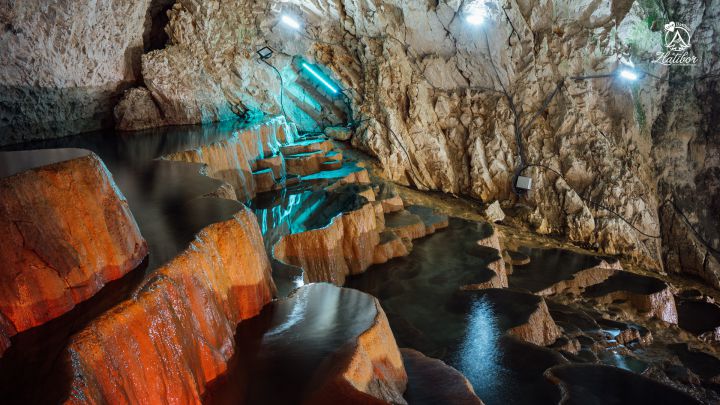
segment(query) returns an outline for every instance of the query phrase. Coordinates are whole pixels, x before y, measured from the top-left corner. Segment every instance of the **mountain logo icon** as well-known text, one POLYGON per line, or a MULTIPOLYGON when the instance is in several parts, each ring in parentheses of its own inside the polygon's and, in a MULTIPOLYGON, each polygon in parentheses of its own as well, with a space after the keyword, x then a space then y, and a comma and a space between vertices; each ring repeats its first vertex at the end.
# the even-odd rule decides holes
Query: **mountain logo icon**
POLYGON ((665 42, 667 51, 679 52, 683 52, 691 47, 689 28, 683 24, 673 22, 664 25, 665 33, 665 42))

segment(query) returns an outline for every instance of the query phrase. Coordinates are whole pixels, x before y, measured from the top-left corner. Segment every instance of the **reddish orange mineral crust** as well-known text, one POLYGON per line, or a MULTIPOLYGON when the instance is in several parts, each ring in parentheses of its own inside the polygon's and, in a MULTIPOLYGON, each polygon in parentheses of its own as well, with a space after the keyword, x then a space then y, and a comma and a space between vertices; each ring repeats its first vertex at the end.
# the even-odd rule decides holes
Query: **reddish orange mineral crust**
POLYGON ((9 337, 17 333, 42 324, 71 310, 76 304, 89 298, 99 291, 107 282, 121 277, 139 265, 147 253, 147 244, 143 238, 123 196, 116 187, 108 170, 96 155, 89 154, 70 160, 32 169, 0 179, 0 229, 4 229, 3 242, 0 246, 0 356, 9 345, 9 337))
POLYGON ((245 207, 230 220, 205 227, 184 252, 151 275, 135 295, 92 322, 70 341, 69 354, 73 379, 68 403, 199 403, 207 383, 223 373, 234 350, 233 337, 237 324, 258 314, 263 306, 271 300, 275 291, 269 263, 255 216, 245 207))

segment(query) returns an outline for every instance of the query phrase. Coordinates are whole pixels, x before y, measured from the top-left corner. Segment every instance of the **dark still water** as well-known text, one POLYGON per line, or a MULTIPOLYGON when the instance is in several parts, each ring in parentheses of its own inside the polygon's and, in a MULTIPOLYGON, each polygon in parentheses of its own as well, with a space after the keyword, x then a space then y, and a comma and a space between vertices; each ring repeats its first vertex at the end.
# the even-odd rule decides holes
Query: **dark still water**
POLYGON ((429 356, 441 359, 461 371, 471 382, 478 396, 487 404, 557 403, 560 399, 558 390, 541 375, 544 370, 559 361, 555 355, 543 349, 503 336, 506 326, 513 322, 511 311, 505 311, 504 305, 512 305, 504 293, 458 293, 459 287, 471 283, 479 278, 484 279, 490 263, 498 258, 498 252, 488 248, 483 256, 478 253, 476 241, 492 234, 492 227, 488 224, 450 218, 450 227, 415 242, 410 256, 393 260, 385 264, 373 266, 368 272, 351 278, 346 285, 377 296, 387 315, 399 346, 413 348, 429 356))

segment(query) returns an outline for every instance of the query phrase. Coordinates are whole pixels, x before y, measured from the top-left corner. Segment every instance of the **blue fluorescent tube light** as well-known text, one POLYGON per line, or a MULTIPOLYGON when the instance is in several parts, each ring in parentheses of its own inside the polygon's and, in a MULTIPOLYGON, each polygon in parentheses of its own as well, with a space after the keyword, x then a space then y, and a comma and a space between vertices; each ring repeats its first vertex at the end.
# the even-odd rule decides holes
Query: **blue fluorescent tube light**
POLYGON ((302 67, 309 72, 324 85, 334 94, 338 94, 338 89, 329 82, 318 72, 309 65, 308 64, 303 62, 302 67))

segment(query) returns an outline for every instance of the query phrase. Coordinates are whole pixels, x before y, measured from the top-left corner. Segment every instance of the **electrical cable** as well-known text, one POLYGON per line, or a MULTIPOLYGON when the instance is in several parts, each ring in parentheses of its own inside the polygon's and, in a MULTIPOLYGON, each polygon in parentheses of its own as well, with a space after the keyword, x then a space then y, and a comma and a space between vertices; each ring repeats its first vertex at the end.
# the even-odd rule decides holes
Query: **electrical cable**
MULTIPOLYGON (((561 178, 572 188, 563 175, 549 166, 533 163, 526 164, 522 140, 522 134, 528 130, 540 114, 544 112, 564 84, 565 79, 561 79, 552 93, 546 97, 541 107, 533 116, 527 124, 521 127, 518 113, 512 97, 504 86, 490 53, 489 40, 486 32, 484 31, 485 40, 489 58, 497 79, 502 90, 478 87, 479 90, 493 91, 502 93, 508 101, 510 108, 514 115, 516 144, 518 148, 519 164, 512 182, 513 191, 518 194, 515 188, 515 181, 528 167, 536 167, 551 171, 561 178)), ((355 122, 352 118, 352 110, 348 96, 343 93, 344 100, 350 112, 350 119, 347 125, 356 127, 361 122, 373 120, 387 129, 391 134, 407 158, 411 170, 420 184, 425 188, 429 189, 417 173, 407 150, 395 132, 390 126, 374 117, 361 119, 355 122)), ((619 213, 608 207, 578 193, 573 189, 583 201, 607 211, 619 218, 638 233, 652 239, 660 239, 663 235, 651 235, 639 229, 619 213)), ((719 255, 719 251, 711 246, 692 225, 687 217, 673 200, 667 199, 659 207, 663 207, 667 204, 671 204, 675 210, 707 250, 719 255)), ((582 80, 613 77, 615 73, 569 77, 573 80, 582 80)), ((311 37, 302 31, 300 35, 312 41, 331 46, 344 46, 343 44, 324 41, 311 37)), ((283 88, 282 77, 277 69, 267 61, 262 60, 276 71, 281 81, 281 107, 285 115, 283 103, 283 88)), ((644 74, 659 80, 666 80, 672 83, 671 79, 664 79, 645 71, 639 70, 644 74)), ((422 72, 415 72, 432 87, 437 90, 436 86, 432 84, 422 72)), ((404 43, 392 35, 385 35, 384 38, 390 38, 405 47, 404 43)), ((720 75, 707 75, 693 80, 701 80, 720 76, 720 75)), ((519 35, 513 26, 513 31, 520 41, 519 35)), ((512 24, 505 12, 506 19, 512 24)), ((359 94, 354 88, 349 89, 359 94)))
MULTIPOLYGON (((566 184, 584 201, 597 207, 609 212, 617 217, 627 224, 633 229, 642 235, 652 239, 661 239, 663 235, 650 235, 635 226, 623 216, 617 212, 603 204, 597 202, 580 194, 570 185, 565 177, 558 171, 548 166, 541 164, 527 164, 522 168, 521 172, 530 167, 538 167, 552 172, 564 180, 566 184)), ((660 209, 669 204, 682 219, 686 226, 690 229, 701 244, 705 247, 707 251, 711 252, 716 255, 720 255, 720 250, 716 249, 708 242, 704 238, 701 234, 691 223, 689 219, 673 200, 669 198, 657 207, 660 209)))
POLYGON ((286 120, 290 120, 285 110, 284 103, 284 81, 280 72, 275 66, 270 63, 265 59, 261 58, 260 61, 261 61, 273 69, 276 73, 280 81, 281 88, 280 89, 280 100, 281 110, 286 120))

